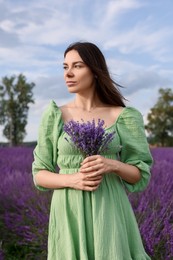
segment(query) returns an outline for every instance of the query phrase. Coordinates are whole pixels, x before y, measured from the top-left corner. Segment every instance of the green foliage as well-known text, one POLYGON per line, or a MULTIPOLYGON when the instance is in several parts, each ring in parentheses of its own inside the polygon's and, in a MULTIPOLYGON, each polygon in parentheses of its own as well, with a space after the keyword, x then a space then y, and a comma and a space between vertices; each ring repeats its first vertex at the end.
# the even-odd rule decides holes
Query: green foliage
POLYGON ((151 144, 156 144, 162 146, 173 146, 173 93, 171 89, 170 88, 162 89, 163 88, 159 89, 159 97, 157 102, 154 106, 150 111, 147 118, 148 119, 148 123, 145 127, 149 135, 148 139, 151 144))
POLYGON ((18 243, 13 241, 9 241, 5 244, 6 248, 5 249, 4 254, 7 260, 35 260, 39 259, 46 260, 46 258, 45 254, 43 254, 42 250, 38 247, 32 247, 28 244, 29 245, 18 245, 18 243), (32 251, 32 258, 30 255, 32 251), (33 256, 34 255, 36 256, 33 256))
POLYGON ((3 134, 9 141, 12 146, 18 145, 22 143, 26 133, 25 128, 27 124, 27 119, 29 107, 29 103, 34 103, 32 90, 35 85, 34 83, 27 83, 25 75, 19 74, 16 78, 16 76, 7 77, 7 76, 2 78, 2 83, 0 86, 0 125, 4 125, 3 134))

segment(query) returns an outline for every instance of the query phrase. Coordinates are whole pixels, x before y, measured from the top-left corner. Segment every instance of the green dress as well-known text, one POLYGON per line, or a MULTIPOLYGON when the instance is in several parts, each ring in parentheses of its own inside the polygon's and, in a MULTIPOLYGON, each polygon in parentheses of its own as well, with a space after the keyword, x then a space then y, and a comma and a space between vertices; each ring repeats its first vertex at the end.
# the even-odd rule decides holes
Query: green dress
MULTIPOLYGON (((150 177, 150 168, 152 163, 152 159, 146 138, 141 114, 135 109, 131 107, 126 107, 122 111, 115 123, 105 130, 109 132, 115 130, 116 134, 108 149, 103 156, 113 159, 118 159, 123 162, 137 166, 141 171, 141 180, 135 184, 129 184, 113 173, 105 174, 102 182, 97 190, 92 192, 77 190, 69 188, 58 189, 54 190, 51 204, 49 225, 48 248, 48 260, 150 260, 144 249, 136 220, 125 190, 132 192, 142 191, 148 184, 150 177)), ((63 130, 63 123, 61 111, 57 106, 54 101, 51 101, 42 118, 39 130, 38 142, 34 151, 33 176, 41 169, 46 169, 55 173, 57 164, 60 169, 59 174, 71 174, 78 171, 82 160, 82 156, 78 150, 73 148, 65 139, 66 134, 63 130)), ((43 191, 48 189, 39 186, 35 183, 36 187, 43 191)))

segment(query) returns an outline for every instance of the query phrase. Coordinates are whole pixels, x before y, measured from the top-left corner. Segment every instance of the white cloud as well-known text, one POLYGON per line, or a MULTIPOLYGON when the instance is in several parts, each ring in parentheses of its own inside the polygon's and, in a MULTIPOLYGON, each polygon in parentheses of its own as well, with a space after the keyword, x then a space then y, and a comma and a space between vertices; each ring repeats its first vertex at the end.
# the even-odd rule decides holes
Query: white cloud
POLYGON ((171 71, 167 70, 163 70, 158 66, 160 65, 150 66, 147 67, 143 64, 139 64, 131 61, 115 59, 109 59, 108 62, 110 64, 111 72, 116 82, 125 87, 123 90, 124 94, 127 95, 143 90, 150 89, 165 87, 169 87, 173 85, 173 81, 171 79, 170 75, 169 75, 171 71))
POLYGON ((86 7, 82 2, 73 1, 65 5, 60 1, 57 3, 51 1, 52 4, 40 1, 17 7, 15 5, 8 11, 13 15, 1 22, 1 27, 5 32, 14 36, 15 31, 16 39, 20 39, 20 44, 31 45, 50 45, 55 46, 78 39, 86 39, 91 40, 95 39, 103 44, 103 47, 107 48, 116 48, 124 54, 131 53, 135 51, 139 53, 144 52, 158 59, 164 59, 164 56, 167 52, 167 45, 165 45, 165 40, 173 36, 173 31, 171 27, 169 28, 159 27, 152 25, 153 22, 152 17, 146 17, 144 21, 140 21, 138 22, 130 28, 122 29, 119 23, 125 15, 130 10, 140 9, 144 4, 136 0, 124 0, 120 1, 102 1, 101 5, 99 1, 92 5, 93 11, 91 14, 90 20, 85 19, 84 9, 80 9, 80 12, 76 11, 81 7, 86 7))
POLYGON ((118 48, 123 54, 136 53, 134 52, 141 53, 146 53, 155 58, 156 60, 165 61, 170 58, 167 54, 168 54, 169 50, 170 50, 169 43, 168 44, 166 43, 170 41, 169 40, 173 35, 173 29, 171 28, 152 28, 150 20, 146 19, 145 21, 137 23, 134 27, 122 32, 116 32, 114 37, 113 37, 109 40, 106 41, 104 45, 106 49, 114 48, 118 48))
POLYGON ((121 15, 122 15, 122 13, 126 12, 132 9, 136 9, 139 8, 144 5, 144 3, 134 0, 127 0, 115 1, 111 0, 113 1, 108 1, 106 5, 106 9, 105 16, 103 18, 104 23, 106 21, 108 22, 112 20, 115 20, 115 16, 116 18, 121 15))

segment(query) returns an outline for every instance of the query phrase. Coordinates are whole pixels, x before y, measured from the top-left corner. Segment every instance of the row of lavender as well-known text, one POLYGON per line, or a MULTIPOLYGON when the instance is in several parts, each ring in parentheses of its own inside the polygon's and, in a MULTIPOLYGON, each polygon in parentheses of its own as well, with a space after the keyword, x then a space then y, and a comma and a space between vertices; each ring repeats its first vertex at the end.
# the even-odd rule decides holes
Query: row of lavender
POLYGON ((139 224, 141 233, 144 241, 145 247, 148 253, 152 256, 152 260, 169 260, 173 259, 173 148, 154 148, 152 152, 154 160, 154 165, 152 169, 152 175, 150 183, 148 187, 145 191, 140 194, 130 194, 129 196, 139 224))
MULTIPOLYGON (((32 152, 32 148, 1 148, 0 151, 0 237, 0 259, 46 259, 47 235, 49 208, 50 206, 51 192, 39 192, 34 188, 31 174, 32 152)), ((155 163, 152 172, 151 182, 147 189, 142 193, 128 195, 133 207, 138 221, 146 250, 151 256, 153 260, 166 260, 173 259, 173 148, 156 148, 152 150, 155 163)))

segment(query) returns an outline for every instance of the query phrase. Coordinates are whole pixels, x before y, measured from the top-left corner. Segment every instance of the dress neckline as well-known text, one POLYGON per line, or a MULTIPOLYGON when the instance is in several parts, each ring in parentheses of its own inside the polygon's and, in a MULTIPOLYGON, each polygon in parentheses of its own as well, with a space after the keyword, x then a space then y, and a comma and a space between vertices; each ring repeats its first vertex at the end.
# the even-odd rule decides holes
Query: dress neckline
MULTIPOLYGON (((123 107, 123 108, 115 120, 114 123, 109 126, 105 127, 105 130, 109 130, 110 129, 117 124, 117 123, 119 119, 123 114, 124 112, 128 107, 123 107)), ((64 122, 62 115, 62 112, 60 108, 60 107, 57 106, 58 110, 59 108, 62 124, 64 125, 70 121, 69 119, 67 122, 64 122)), ((72 120, 74 120, 73 118, 72 120)))

